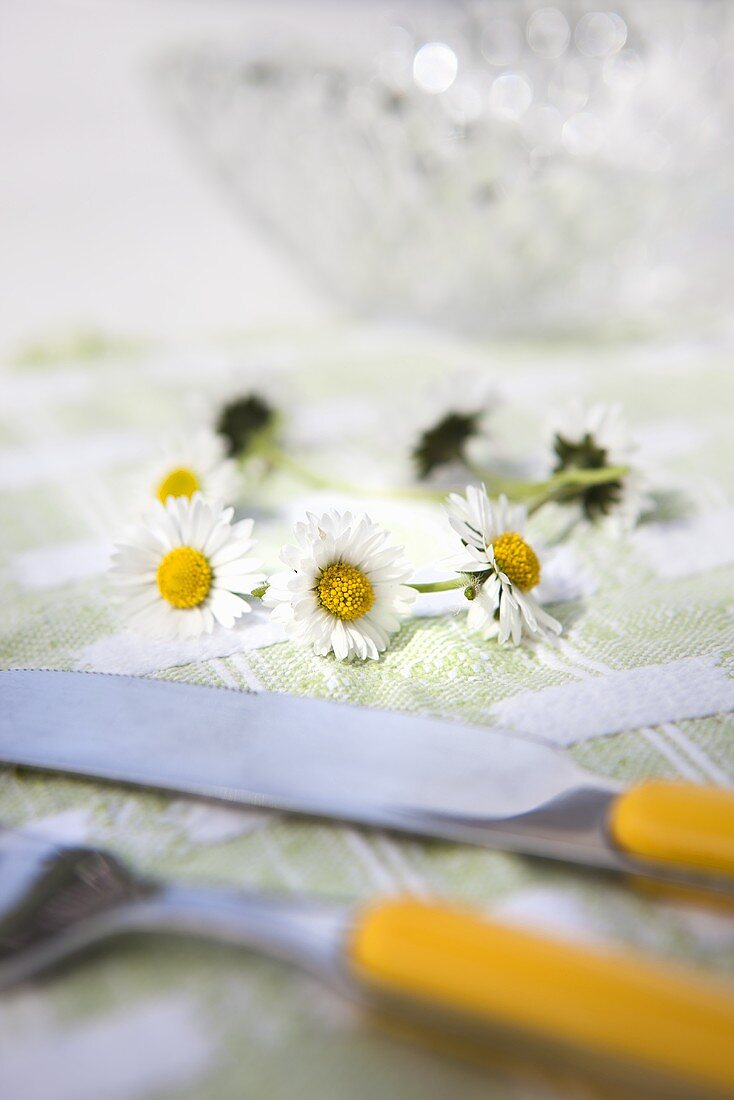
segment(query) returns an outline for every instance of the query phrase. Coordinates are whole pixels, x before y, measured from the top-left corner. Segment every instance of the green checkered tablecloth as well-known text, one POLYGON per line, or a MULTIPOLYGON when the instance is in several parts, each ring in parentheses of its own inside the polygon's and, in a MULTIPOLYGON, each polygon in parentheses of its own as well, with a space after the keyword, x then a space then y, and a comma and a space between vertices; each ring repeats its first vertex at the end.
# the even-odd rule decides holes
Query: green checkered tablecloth
MULTIPOLYGON (((254 691, 284 691, 489 724, 553 740, 591 770, 627 782, 653 774, 724 784, 734 778, 734 459, 732 353, 723 346, 469 346, 418 334, 346 328, 261 332, 195 349, 87 338, 30 348, 0 370, 0 666, 103 670, 254 691), (534 537, 551 546, 546 570, 553 611, 565 628, 558 647, 503 648, 467 635, 460 602, 425 600, 379 663, 343 664, 296 649, 258 612, 238 630, 183 644, 151 643, 124 632, 103 575, 111 540, 128 513, 133 476, 162 440, 234 389, 259 384, 284 397, 292 449, 323 471, 338 465, 372 484, 408 476, 404 457, 421 387, 438 386, 456 368, 490 379, 501 400, 491 422, 494 448, 529 463, 542 451, 545 412, 576 397, 623 401, 657 500, 656 514, 628 536, 578 525, 564 542, 562 512, 538 516, 534 537)), ((10 993, 0 1001, 0 1095, 17 1100, 226 1100, 245 1097, 528 1097, 593 1096, 571 1081, 530 1083, 442 1058, 365 1027, 356 1010, 306 976, 223 947, 159 939, 117 945, 54 977, 10 993)), ((356 899, 397 890, 434 891, 569 935, 630 946, 734 978, 734 927, 722 917, 644 901, 614 883, 586 881, 567 870, 503 854, 171 798, 5 769, 0 774, 0 820, 65 839, 108 845, 146 871, 198 883, 222 883, 356 899)), ((422 576, 439 575, 437 563, 452 547, 438 508, 307 491, 281 475, 249 486, 247 512, 255 516, 262 555, 271 567, 293 521, 307 508, 360 504, 404 542, 422 576)))

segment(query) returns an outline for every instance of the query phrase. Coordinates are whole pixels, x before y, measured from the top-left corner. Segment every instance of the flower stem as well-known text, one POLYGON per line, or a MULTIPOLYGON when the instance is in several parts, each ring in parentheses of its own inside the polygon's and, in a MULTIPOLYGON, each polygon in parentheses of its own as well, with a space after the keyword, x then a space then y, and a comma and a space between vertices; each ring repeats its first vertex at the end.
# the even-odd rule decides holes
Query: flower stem
POLYGON ((458 577, 449 580, 423 583, 419 582, 409 582, 408 586, 420 593, 431 593, 442 592, 466 587, 467 583, 466 578, 458 577))
POLYGON ((560 502, 573 499, 581 489, 618 481, 629 473, 629 466, 614 466, 597 469, 578 469, 574 468, 562 471, 555 475, 544 483, 540 482, 535 485, 536 495, 530 498, 527 509, 529 514, 533 514, 546 504, 553 501, 560 502))
POLYGON ((258 446, 258 453, 273 465, 291 476, 315 489, 329 489, 352 495, 371 497, 439 502, 443 501, 447 495, 446 490, 415 486, 379 487, 359 485, 323 475, 297 461, 276 445, 268 442, 258 446))
MULTIPOLYGON (((529 502, 529 511, 533 512, 549 501, 572 496, 578 489, 619 480, 629 472, 628 466, 616 466, 597 469, 570 469, 561 471, 544 481, 538 482, 500 476, 473 467, 469 470, 477 479, 483 481, 491 495, 505 494, 512 499, 529 502)), ((365 486, 324 475, 300 463, 269 439, 262 439, 256 451, 270 463, 295 479, 317 490, 332 490, 355 496, 431 502, 443 502, 448 494, 448 489, 437 489, 426 486, 365 486)))
POLYGON ((489 471, 473 468, 471 472, 484 483, 490 496, 504 493, 512 499, 518 500, 531 499, 542 494, 554 493, 562 489, 577 489, 606 483, 619 480, 629 473, 629 466, 610 466, 597 469, 570 468, 560 471, 544 481, 528 481, 520 479, 496 476, 489 471))
POLYGON ((525 495, 529 488, 537 484, 512 477, 504 477, 471 463, 467 463, 467 469, 474 479, 482 483, 490 496, 497 496, 503 493, 509 497, 514 498, 525 495))
POLYGON ((535 491, 551 490, 557 487, 571 486, 576 487, 586 487, 598 485, 620 480, 629 473, 629 467, 625 465, 620 465, 591 469, 571 468, 555 474, 544 483, 535 483, 535 491))

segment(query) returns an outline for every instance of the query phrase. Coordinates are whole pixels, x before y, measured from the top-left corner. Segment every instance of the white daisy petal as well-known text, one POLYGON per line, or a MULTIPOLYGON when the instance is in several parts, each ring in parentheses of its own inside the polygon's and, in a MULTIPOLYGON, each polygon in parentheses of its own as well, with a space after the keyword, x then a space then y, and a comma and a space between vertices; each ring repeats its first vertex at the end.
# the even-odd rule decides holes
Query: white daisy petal
POLYGON ((337 659, 344 660, 349 656, 351 647, 344 623, 340 620, 336 619, 331 635, 332 648, 337 659))
POLYGON ((536 599, 528 593, 540 580, 540 564, 535 553, 523 537, 527 511, 523 506, 510 504, 505 496, 491 502, 484 487, 468 486, 464 497, 452 493, 444 506, 450 526, 461 540, 461 553, 453 564, 457 572, 473 575, 469 582, 475 593, 467 617, 468 628, 503 644, 511 640, 516 646, 526 636, 537 639, 546 639, 560 632, 560 624, 541 609, 536 599))
POLYGON ((240 597, 222 590, 217 590, 212 595, 209 609, 214 618, 224 627, 229 628, 233 626, 236 619, 240 618, 243 614, 251 610, 248 604, 240 597))
POLYGON ((376 659, 387 647, 390 635, 399 629, 401 619, 408 614, 416 593, 404 583, 412 574, 412 568, 403 555, 402 549, 389 545, 389 534, 367 517, 332 510, 320 516, 311 514, 294 528, 295 544, 282 549, 279 559, 290 569, 271 578, 263 602, 272 608, 272 616, 284 625, 295 641, 312 648, 317 655, 332 653, 338 659, 376 659))
POLYGON ((232 510, 210 504, 197 492, 191 497, 169 497, 165 505, 156 502, 131 534, 129 544, 118 545, 109 574, 131 628, 154 638, 190 638, 212 631, 215 621, 230 628, 236 619, 251 609, 239 593, 250 593, 261 579, 259 561, 250 557, 252 522, 231 524, 232 510), (215 558, 208 553, 211 545, 217 549, 215 558))
MULTIPOLYGON (((176 440, 165 447, 140 481, 136 495, 143 505, 155 500, 165 503, 168 497, 189 499, 198 491, 204 500, 214 502, 236 500, 239 492, 239 475, 236 464, 226 457, 226 442, 221 436, 208 430, 202 430, 176 440)), ((193 537, 198 539, 202 517, 198 515, 195 519, 193 537)))
POLYGON ((220 545, 216 552, 209 552, 207 555, 213 567, 217 569, 222 569, 231 564, 236 562, 246 556, 253 545, 252 540, 247 540, 232 538, 223 545, 220 545))

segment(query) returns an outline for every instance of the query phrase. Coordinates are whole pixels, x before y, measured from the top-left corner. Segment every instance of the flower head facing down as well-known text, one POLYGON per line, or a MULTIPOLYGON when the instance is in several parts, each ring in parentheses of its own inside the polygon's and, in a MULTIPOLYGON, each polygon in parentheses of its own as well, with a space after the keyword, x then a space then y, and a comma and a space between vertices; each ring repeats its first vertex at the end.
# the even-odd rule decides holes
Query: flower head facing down
POLYGON ((401 618, 408 614, 417 593, 406 584, 413 572, 401 548, 389 545, 389 533, 367 518, 333 510, 318 517, 311 514, 294 528, 295 545, 284 547, 280 558, 289 569, 272 577, 263 602, 273 608, 273 618, 283 623, 294 640, 312 647, 317 656, 332 653, 342 661, 350 658, 375 659, 388 647, 390 637, 399 627, 401 618))
POLYGON ((274 426, 276 415, 275 409, 260 395, 254 392, 231 400, 224 405, 219 414, 217 424, 217 431, 226 441, 229 456, 239 456, 245 454, 250 448, 255 438, 274 426))
MULTIPOLYGON (((629 464, 633 448, 620 406, 598 404, 587 408, 577 402, 568 411, 554 432, 553 447, 555 457, 554 474, 572 470, 594 470, 629 464)), ((639 479, 633 471, 620 479, 576 489, 571 499, 578 502, 584 516, 594 522, 616 512, 633 525, 647 504, 647 499, 639 488, 639 479)))
POLYGON ((162 639, 187 638, 211 632, 216 621, 227 629, 251 608, 242 596, 249 594, 260 579, 259 562, 249 556, 254 544, 252 538, 253 521, 249 519, 232 524, 233 509, 207 503, 198 491, 191 497, 168 498, 165 505, 157 502, 116 548, 110 575, 131 628, 148 636, 162 639))
POLYGON ((473 412, 459 411, 449 411, 421 433, 411 454, 420 478, 425 479, 437 469, 455 462, 464 462, 466 448, 470 440, 480 433, 483 410, 478 410, 473 412))
POLYGON ((561 625, 542 608, 531 592, 540 582, 541 566, 537 555, 524 536, 526 514, 523 506, 510 506, 504 496, 497 502, 490 501, 485 488, 468 486, 464 495, 450 494, 446 507, 449 523, 462 542, 462 552, 456 563, 457 570, 472 577, 465 594, 471 601, 468 617, 469 628, 478 631, 486 638, 497 637, 500 645, 510 640, 517 646, 524 635, 538 639, 545 639, 561 632, 561 625))
POLYGON ((483 370, 465 367, 453 371, 436 382, 424 394, 411 395, 411 409, 401 411, 401 425, 407 419, 410 443, 410 453, 415 470, 421 480, 434 479, 451 467, 462 466, 473 460, 482 460, 489 440, 489 419, 500 401, 493 385, 483 370))
POLYGON ((224 501, 228 503, 236 498, 239 480, 235 464, 226 458, 224 441, 220 436, 205 430, 194 433, 191 438, 179 440, 166 448, 150 469, 146 495, 147 500, 156 499, 164 505, 169 497, 190 499, 197 492, 210 501, 224 501))

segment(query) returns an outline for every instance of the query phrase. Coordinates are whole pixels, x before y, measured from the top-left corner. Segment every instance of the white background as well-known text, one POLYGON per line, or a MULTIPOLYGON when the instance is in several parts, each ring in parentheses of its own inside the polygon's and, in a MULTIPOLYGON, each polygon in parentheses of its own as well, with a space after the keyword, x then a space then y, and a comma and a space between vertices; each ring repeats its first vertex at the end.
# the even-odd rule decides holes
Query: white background
POLYGON ((274 44, 283 48, 367 48, 390 8, 380 4, 211 0, 5 0, 0 8, 0 351, 6 352, 24 340, 89 326, 119 334, 194 336, 246 328, 250 325, 315 320, 332 312, 322 292, 233 204, 172 125, 150 87, 149 69, 167 48, 208 41, 274 44))

